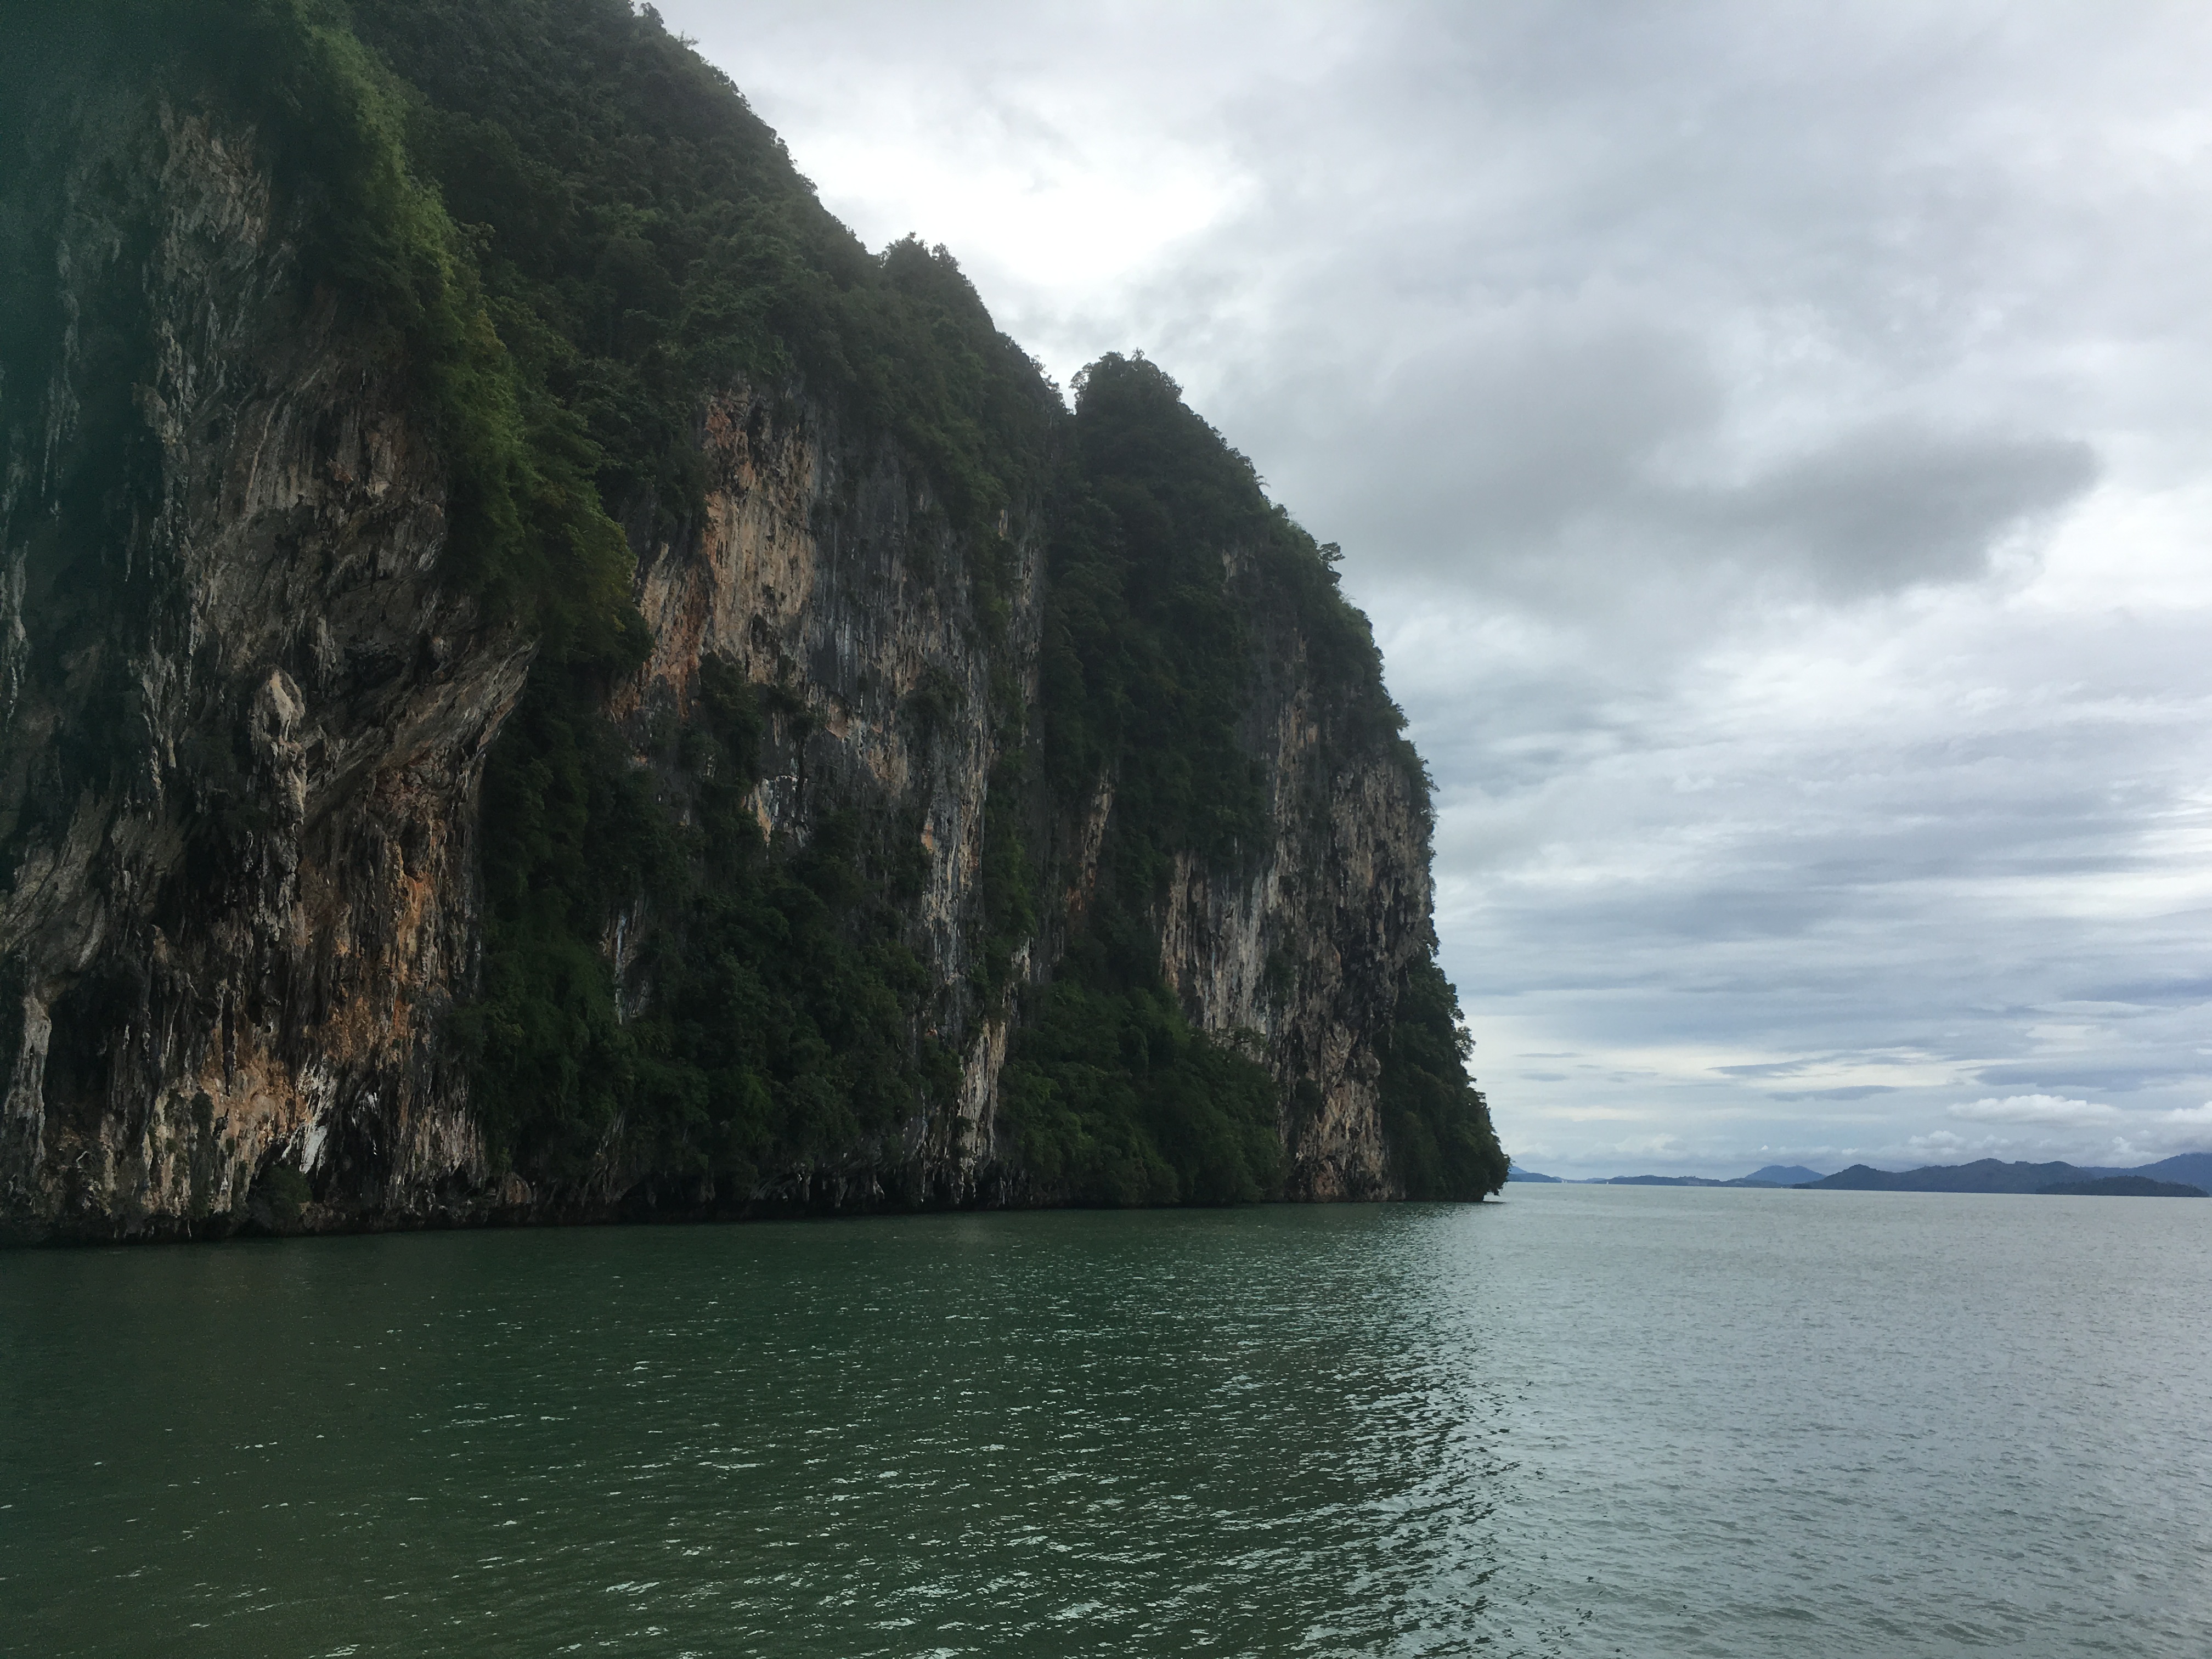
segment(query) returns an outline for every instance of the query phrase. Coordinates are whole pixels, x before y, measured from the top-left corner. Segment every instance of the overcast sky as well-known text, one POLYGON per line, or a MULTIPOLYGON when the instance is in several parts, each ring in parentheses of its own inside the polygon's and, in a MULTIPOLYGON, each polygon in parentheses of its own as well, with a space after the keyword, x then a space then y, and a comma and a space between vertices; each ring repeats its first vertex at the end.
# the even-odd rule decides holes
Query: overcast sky
POLYGON ((1345 547, 1346 586, 1374 619, 1397 696, 1439 781, 1438 924, 1500 1133, 1518 1163, 1558 1174, 1741 1173, 1767 1161, 1900 1167, 1995 1155, 2124 1165, 2212 1144, 2212 9, 2199 5, 1526 3, 1243 7, 660 0, 663 15, 737 80, 831 207, 875 246, 911 230, 952 249, 1000 322, 1062 381, 1102 351, 1142 349, 1164 365, 1308 529, 1345 547))

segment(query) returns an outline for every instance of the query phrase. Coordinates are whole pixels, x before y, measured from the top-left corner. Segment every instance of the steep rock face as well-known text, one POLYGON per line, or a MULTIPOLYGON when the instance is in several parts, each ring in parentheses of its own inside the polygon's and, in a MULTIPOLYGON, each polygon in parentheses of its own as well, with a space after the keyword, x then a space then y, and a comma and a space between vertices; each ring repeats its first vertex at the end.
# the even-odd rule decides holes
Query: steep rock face
MULTIPOLYGON (((803 843, 818 811, 860 802, 919 842, 923 871, 908 907, 908 939, 933 985, 924 1017, 929 1035, 963 1058, 957 1113, 936 1121, 918 1115, 905 1136, 924 1187, 943 1198, 973 1199, 994 1171, 996 1073, 1006 1055, 1006 997, 977 1009, 963 990, 975 963, 977 887, 992 775, 1003 749, 990 717, 994 666, 1004 666, 1022 696, 1033 696, 1042 589, 1036 502, 1025 504, 1021 532, 1002 514, 998 549, 1013 576, 1006 616, 995 623, 981 612, 966 557, 896 445, 848 435, 830 412, 800 400, 775 400, 741 384, 708 405, 700 438, 708 465, 705 510, 695 536, 656 546, 639 563, 640 608, 654 635, 653 656, 614 705, 633 735, 659 714, 685 719, 702 661, 722 659, 769 695, 768 766, 750 801, 763 834, 803 843)), ((626 1001, 649 998, 650 986, 630 983, 617 950, 626 1001)))
POLYGON ((1255 617, 1255 687, 1239 738, 1261 764, 1273 836, 1255 869, 1218 870, 1191 854, 1179 854, 1161 912, 1163 968, 1195 1024, 1212 1033, 1257 1032, 1266 1062, 1283 1089, 1282 1127, 1292 1195, 1320 1200, 1400 1197, 1380 1113, 1381 1041, 1391 1026, 1398 987, 1410 962, 1432 947, 1426 803, 1402 769, 1370 745, 1347 744, 1314 672, 1294 614, 1266 599, 1230 560, 1231 584, 1255 617))
MULTIPOLYGON (((927 491, 891 444, 853 442, 824 410, 740 388, 713 401, 701 426, 710 482, 697 534, 656 547, 640 563, 640 605, 656 641, 651 659, 614 705, 633 733, 659 714, 684 719, 702 662, 726 659, 771 697, 770 763, 750 802, 763 832, 803 842, 819 810, 863 799, 889 821, 915 824, 926 860, 908 934, 931 977, 930 1030, 962 1057, 958 1110, 946 1119, 917 1115, 905 1138, 921 1188, 955 1200, 1024 1191, 1021 1171, 1007 1168, 994 1107, 1022 990, 1048 983, 1070 915, 1050 915, 1019 950, 1014 981, 980 1001, 966 993, 977 956, 977 884, 994 769, 1006 751, 989 718, 994 665, 1011 674, 1024 702, 1035 700, 1044 561, 1032 534, 1006 538, 1015 579, 1008 621, 993 639, 955 538, 929 516, 927 491)), ((1334 695, 1316 682, 1295 612, 1230 556, 1230 581, 1255 622, 1249 706, 1239 738, 1261 765, 1272 836, 1256 860, 1225 866, 1186 851, 1154 908, 1164 972, 1197 1029, 1249 1047, 1281 1083, 1290 1192, 1312 1200, 1397 1196, 1378 1107, 1379 1054, 1406 964, 1431 944, 1425 805, 1401 767, 1332 729, 1334 695)), ((1109 777, 1068 840, 1061 901, 1079 916, 1115 803, 1109 777)), ((608 945, 628 1007, 648 1003, 653 989, 627 954, 646 920, 619 916, 608 945)))
MULTIPOLYGON (((1033 532, 1008 538, 1016 578, 1008 624, 991 640, 955 539, 927 515, 928 495, 892 445, 854 445, 826 411, 739 387, 713 403, 702 426, 710 479, 701 530, 683 546, 662 543, 640 562, 640 604, 656 640, 651 659, 615 705, 634 732, 659 710, 683 718, 702 660, 719 656, 785 701, 771 721, 772 768, 751 795, 762 830, 804 841, 812 811, 863 798, 917 829, 927 872, 912 903, 914 943, 932 978, 931 1029, 963 1058, 958 1112, 945 1121, 917 1117, 908 1137, 925 1188, 957 1200, 1023 1192, 1021 1171, 1007 1168, 994 1106, 1022 989, 1050 982, 1058 942, 1091 885, 1115 793, 1108 778, 1067 840, 1059 914, 1019 950, 1016 980, 980 1004, 963 993, 976 961, 976 889, 994 770, 1006 752, 988 717, 994 664, 1006 666, 1026 702, 1036 696, 1036 647, 1043 606, 1043 557, 1033 532)), ((1399 1196, 1378 1109, 1381 1042, 1407 963, 1432 945, 1425 802, 1394 759, 1332 731, 1334 695, 1316 684, 1295 613, 1229 556, 1230 582, 1255 622, 1249 705, 1239 737, 1261 769, 1272 836, 1257 860, 1225 866, 1185 851, 1154 909, 1164 973, 1197 1029, 1248 1047, 1280 1081, 1291 1194, 1316 1200, 1399 1196)), ((651 984, 629 980, 623 947, 638 924, 623 920, 608 945, 632 1006, 651 998, 651 984)))
MULTIPOLYGON (((643 659, 561 643, 557 606, 500 601, 458 558, 472 478, 426 347, 302 252, 329 230, 328 179, 279 180, 262 127, 224 104, 120 85, 76 97, 46 195, 0 201, 0 228, 53 291, 49 328, 0 337, 0 1231, 20 1237, 166 1237, 621 1216, 1255 1195, 1328 1200, 1445 1191, 1408 1174, 1401 1003, 1432 956, 1426 788, 1382 687, 1371 640, 1306 538, 1149 364, 1131 377, 1148 415, 1092 456, 1056 393, 990 323, 941 250, 854 256, 829 230, 807 301, 870 350, 936 353, 906 378, 810 375, 778 344, 781 374, 720 365, 668 390, 665 341, 597 360, 544 341, 580 292, 629 329, 638 293, 689 317, 673 288, 579 287, 575 262, 465 269, 506 230, 444 224, 428 257, 491 289, 518 340, 517 397, 550 407, 615 383, 631 421, 647 362, 680 457, 606 433, 548 440, 595 454, 631 552, 643 659), (1218 1086, 1270 1148, 1213 1186, 1172 1119, 1218 1086), (637 839, 536 913, 538 841, 597 834, 612 799, 637 839), (1071 984, 1114 1033, 1097 1052, 1025 1050, 1071 984), (761 960, 783 931, 851 958, 802 997, 761 960), (598 1094, 537 1115, 485 1054, 530 1060, 532 1087, 598 1094), (1177 452, 1202 451, 1192 530, 1173 532, 1177 452), (1056 1098, 1077 1114, 1054 1175, 1032 1155, 1056 1098), (841 1035, 836 986, 871 999, 872 1035, 841 1035), (864 850, 795 882, 782 875, 840 836, 864 850), (711 805, 717 777, 743 779, 742 837, 711 805), (1090 744, 1072 785, 1048 740, 1059 729, 1090 744)), ((532 44, 549 17, 644 52, 654 117, 686 50, 614 0, 481 1, 482 18, 532 44)), ((802 183, 724 83, 702 75, 699 128, 753 167, 708 218, 802 183)), ((1447 986, 1426 1073, 1478 1142, 1490 1131, 1454 1060, 1447 986)), ((576 213, 576 185, 519 165, 533 225, 576 213)), ((716 305, 720 262, 754 257, 742 237, 686 267, 716 305)), ((542 538, 590 530, 599 502, 582 471, 551 486, 590 501, 542 538)), ((661 257, 636 241, 585 243, 599 272, 661 257)), ((397 40, 425 25, 404 0, 375 0, 397 40)), ((538 544, 540 588, 566 568, 538 544)))
POLYGON ((109 124, 70 169, 54 247, 66 325, 48 385, 6 386, 10 399, 38 398, 37 440, 9 457, 5 520, 5 791, 0 824, 14 866, 0 912, 10 1005, 0 1036, 5 1093, 0 1206, 16 1229, 83 1235, 171 1231, 244 1212, 258 1170, 334 1172, 347 1209, 427 1216, 476 1152, 461 1073, 438 1045, 440 1018, 467 977, 474 946, 472 802, 484 747, 525 680, 532 645, 513 627, 491 627, 438 579, 447 487, 440 461, 409 416, 398 366, 325 295, 306 290, 252 134, 157 106, 109 124))

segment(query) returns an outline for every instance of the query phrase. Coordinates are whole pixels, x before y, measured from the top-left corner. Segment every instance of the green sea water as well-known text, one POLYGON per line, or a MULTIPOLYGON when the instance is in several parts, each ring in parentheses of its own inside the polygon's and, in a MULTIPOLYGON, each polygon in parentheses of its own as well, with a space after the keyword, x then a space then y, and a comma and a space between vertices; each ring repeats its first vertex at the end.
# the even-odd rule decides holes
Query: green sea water
POLYGON ((28 1655, 1027 1655, 2212 1653, 2212 1205, 2120 1200, 1515 1187, 1498 1205, 934 1217, 837 1223, 477 1233, 0 1255, 0 1652, 28 1655))

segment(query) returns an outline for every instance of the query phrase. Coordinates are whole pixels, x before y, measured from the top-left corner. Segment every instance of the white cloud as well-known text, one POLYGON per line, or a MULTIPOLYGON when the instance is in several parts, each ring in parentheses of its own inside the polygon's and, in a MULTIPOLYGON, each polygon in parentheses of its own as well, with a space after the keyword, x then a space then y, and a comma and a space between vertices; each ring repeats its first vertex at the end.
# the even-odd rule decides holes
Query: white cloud
POLYGON ((2101 1127, 2118 1121, 2123 1115, 2112 1106, 2047 1095, 2033 1095, 1984 1099, 1951 1105, 1947 1110, 1953 1118, 1984 1122, 2060 1126, 2072 1127, 2101 1127))
POLYGON ((1985 1158, 2037 1162, 2061 1160, 2089 1166, 2125 1168, 2212 1146, 2212 1102, 2191 1108, 2130 1110, 2100 1103, 2045 1095, 1983 1099, 1951 1105, 1947 1115, 1956 1121, 1983 1126, 1978 1134, 1939 1129, 1882 1149, 1876 1160, 1895 1166, 1922 1163, 1955 1163, 1985 1158))
POLYGON ((1103 349, 1148 349, 1317 534, 1338 541, 1441 787, 1437 872, 1443 953, 1487 1056, 1569 1053, 1535 1077, 1500 1064, 1485 1079, 1509 1148, 1569 1174, 1668 1166, 1737 1175, 1762 1162, 2062 1154, 2101 1163, 2210 1146, 2212 943, 2212 319, 2198 273, 2212 265, 2212 10, 2064 3, 1785 7, 1736 0, 1667 5, 1113 6, 661 0, 781 131, 829 204, 876 243, 912 230, 953 246, 1000 321, 1062 377, 1103 349))

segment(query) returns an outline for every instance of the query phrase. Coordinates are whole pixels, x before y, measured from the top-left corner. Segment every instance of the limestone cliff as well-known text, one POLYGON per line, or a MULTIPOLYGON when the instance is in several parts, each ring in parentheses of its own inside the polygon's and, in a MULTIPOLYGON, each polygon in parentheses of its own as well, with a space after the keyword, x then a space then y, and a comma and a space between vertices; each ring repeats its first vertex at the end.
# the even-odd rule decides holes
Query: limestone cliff
MULTIPOLYGON (((764 770, 746 805, 769 842, 804 843, 821 811, 861 801, 912 834, 921 863, 906 905, 906 939, 928 977, 922 1024, 962 1061, 956 1109, 902 1125, 902 1156, 926 1189, 950 1200, 972 1200, 996 1175, 992 1104, 1006 1048, 1006 999, 963 995, 977 957, 977 885, 991 779, 1004 747, 989 718, 994 665, 1009 666, 1021 696, 1033 697, 1042 576, 1033 502, 1020 532, 994 525, 1012 579, 1003 631, 989 642, 957 539, 931 510, 930 488, 896 447, 873 434, 851 437, 827 411, 760 394, 740 383, 708 403, 699 438, 708 471, 703 507, 689 535, 647 544, 639 567, 640 605, 655 641, 649 661, 612 699, 640 766, 642 735, 654 716, 688 718, 702 663, 722 660, 770 693, 764 770)), ((641 1004, 653 994, 648 975, 616 944, 618 994, 641 1004)), ((877 1197, 875 1160, 868 1159, 855 1197, 877 1197)))
POLYGON ((0 804, 9 886, 0 903, 7 1010, 2 1205, 17 1225, 131 1232, 243 1212, 258 1171, 276 1161, 310 1171, 344 1160, 365 1172, 364 1205, 419 1212, 477 1158, 462 1076, 441 1054, 439 1022, 472 968, 474 792, 483 750, 525 680, 532 645, 437 580, 447 480, 388 364, 365 352, 335 296, 301 292, 252 136, 161 106, 70 166, 53 245, 62 332, 46 385, 7 379, 11 415, 27 403, 0 504, 0 705, 6 720, 0 804), (103 334, 121 316, 144 319, 131 380, 103 334))
POLYGON ((1482 1194, 1504 1175, 1431 955, 1426 796, 1364 627, 1317 550, 1148 364, 1109 359, 1069 409, 988 318, 941 251, 866 255, 825 215, 727 83, 619 0, 360 4, 351 25, 309 0, 187 8, 115 0, 28 38, 0 158, 0 1226, 17 1238, 139 1237, 937 1204, 1482 1194), (532 113, 585 83, 603 131, 571 143, 532 113))
POLYGON ((1377 744, 1345 749, 1330 742, 1337 699, 1318 680, 1297 618, 1245 585, 1243 597, 1257 622, 1253 691, 1239 737, 1264 765, 1272 842, 1256 867, 1231 872, 1188 852, 1178 854, 1160 913, 1164 970, 1194 1018, 1207 1031, 1255 1031, 1284 1092, 1285 1139, 1297 1194, 1326 1200, 1398 1195, 1381 1113, 1382 1043, 1393 1025, 1396 994, 1410 964, 1431 949, 1427 799, 1419 782, 1377 744))

